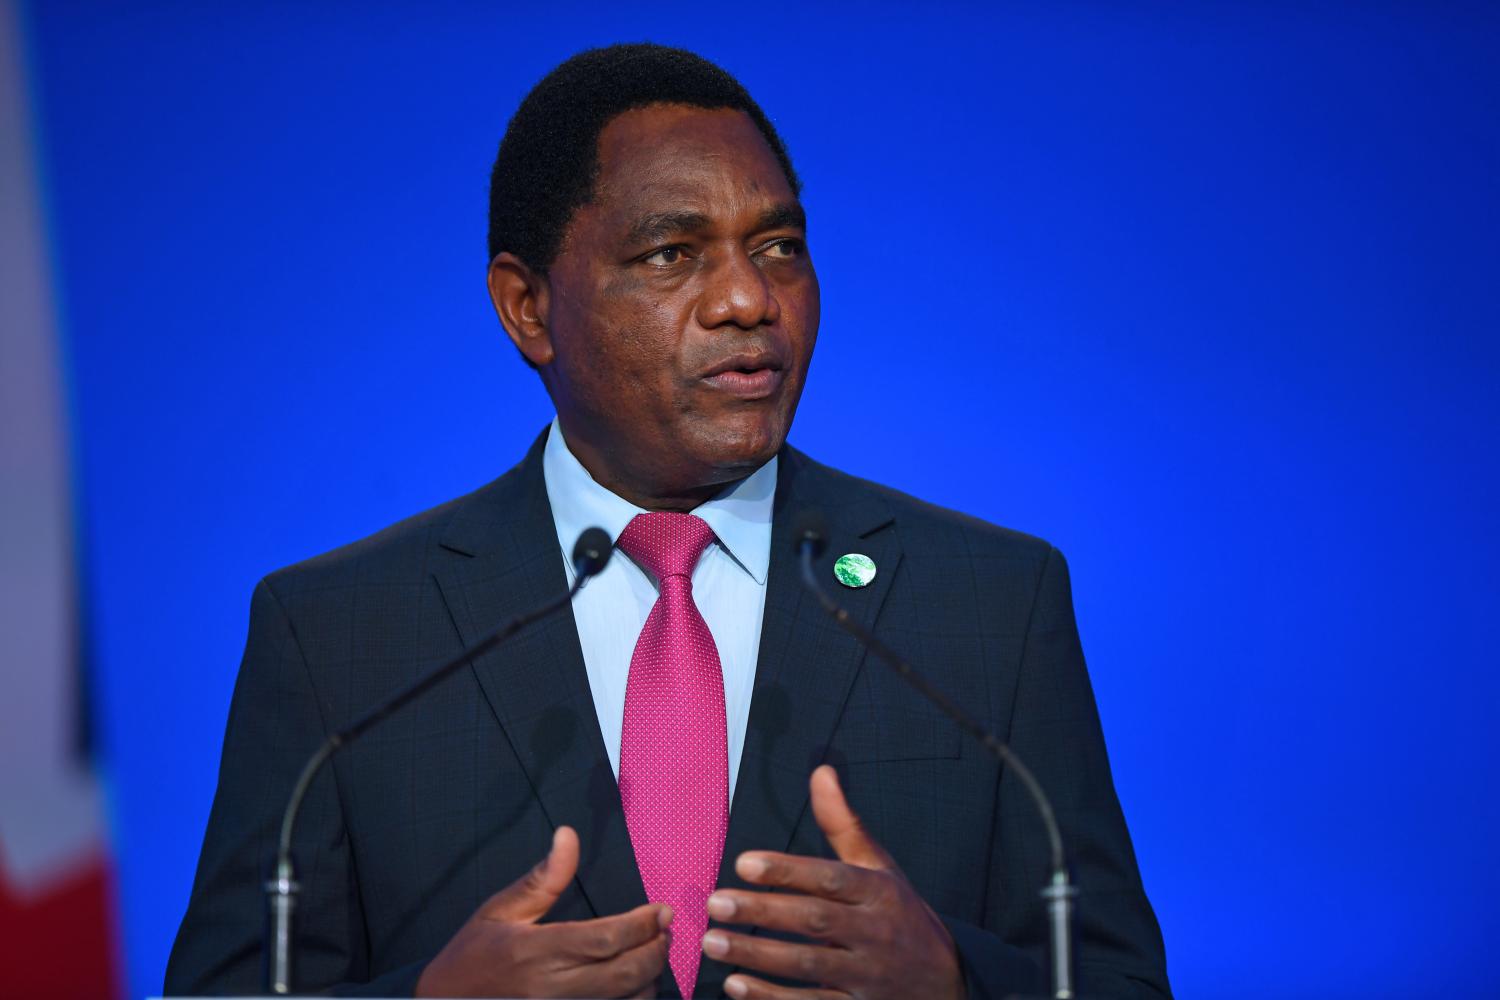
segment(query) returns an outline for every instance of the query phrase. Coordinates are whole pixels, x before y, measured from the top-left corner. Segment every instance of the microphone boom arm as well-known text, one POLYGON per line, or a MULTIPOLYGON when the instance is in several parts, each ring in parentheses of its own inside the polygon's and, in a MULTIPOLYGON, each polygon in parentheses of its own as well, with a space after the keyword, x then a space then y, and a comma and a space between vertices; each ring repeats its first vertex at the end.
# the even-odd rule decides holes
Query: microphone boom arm
POLYGON ((506 622, 454 656, 416 678, 393 695, 388 696, 345 727, 327 737, 305 764, 294 786, 283 815, 273 873, 264 886, 267 895, 270 945, 266 975, 269 992, 279 995, 291 994, 293 941, 292 919, 300 886, 296 879, 291 847, 297 815, 311 783, 334 753, 375 725, 419 697, 473 659, 488 652, 526 626, 567 606, 589 578, 601 571, 608 560, 613 546, 606 532, 592 527, 581 535, 572 553, 576 579, 563 596, 506 622))
POLYGON ((1078 891, 1071 883, 1062 839, 1052 806, 1033 773, 1005 743, 997 738, 918 672, 895 651, 848 614, 847 610, 832 599, 817 580, 812 561, 822 540, 804 530, 798 540, 802 582, 839 626, 851 634, 961 728, 976 739, 1016 775, 1035 803, 1046 830, 1050 849, 1052 872, 1051 881, 1040 893, 1047 902, 1052 958, 1051 968, 1052 996, 1055 1000, 1071 1000, 1076 996, 1073 983, 1072 920, 1078 891))

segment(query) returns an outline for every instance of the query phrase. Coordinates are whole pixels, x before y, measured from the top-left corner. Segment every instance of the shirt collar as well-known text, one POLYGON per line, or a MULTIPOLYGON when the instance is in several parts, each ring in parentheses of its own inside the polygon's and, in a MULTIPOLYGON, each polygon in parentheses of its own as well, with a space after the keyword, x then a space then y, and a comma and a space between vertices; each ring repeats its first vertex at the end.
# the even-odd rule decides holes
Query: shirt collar
MULTIPOLYGON (((543 456, 544 480, 561 548, 567 554, 580 532, 596 525, 616 539, 633 517, 645 511, 598 484, 568 448, 557 418, 551 424, 543 456)), ((710 525, 718 541, 736 563, 763 587, 768 576, 773 506, 777 477, 777 463, 774 457, 749 476, 733 484, 692 511, 710 525)))

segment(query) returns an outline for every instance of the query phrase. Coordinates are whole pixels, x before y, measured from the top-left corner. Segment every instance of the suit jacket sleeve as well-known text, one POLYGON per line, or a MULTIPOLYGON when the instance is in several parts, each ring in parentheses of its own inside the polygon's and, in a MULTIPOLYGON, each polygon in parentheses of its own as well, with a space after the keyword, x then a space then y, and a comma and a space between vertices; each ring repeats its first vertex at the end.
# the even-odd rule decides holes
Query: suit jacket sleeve
MULTIPOLYGON (((1066 561, 1052 548, 1042 567, 1022 655, 1009 732, 1010 746, 1032 770, 1053 803, 1079 893, 1076 927, 1077 984, 1082 997, 1170 997, 1160 930, 1142 886, 1131 842, 1113 785, 1101 727, 1078 636, 1066 561)), ((1046 982, 1035 961, 1027 962, 1018 951, 1041 957, 1047 949, 1044 910, 1039 892, 1051 877, 1047 843, 1035 805, 1018 779, 1006 770, 999 783, 998 834, 994 840, 984 928, 945 918, 956 943, 970 998, 998 998, 1029 989, 1041 993, 1046 982)))
MULTIPOLYGON (((290 790, 307 759, 326 737, 323 709, 292 623, 268 580, 260 582, 252 598, 249 635, 231 705, 221 761, 219 780, 190 901, 168 964, 164 993, 251 994, 264 990, 265 897, 263 887, 274 857, 281 816, 290 790)), ((296 904, 294 987, 346 994, 411 995, 422 965, 395 970, 371 981, 359 888, 342 814, 334 766, 327 766, 312 784, 301 810, 293 848, 301 890, 296 904)))

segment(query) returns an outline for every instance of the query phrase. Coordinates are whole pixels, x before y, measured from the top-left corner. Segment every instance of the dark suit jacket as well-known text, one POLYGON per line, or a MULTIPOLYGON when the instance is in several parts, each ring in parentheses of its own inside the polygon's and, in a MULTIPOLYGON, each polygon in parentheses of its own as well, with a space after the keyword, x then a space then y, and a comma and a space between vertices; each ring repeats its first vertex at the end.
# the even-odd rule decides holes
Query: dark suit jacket
MULTIPOLYGON (((1055 804, 1080 889, 1079 976, 1085 994, 1167 996, 1163 948, 1118 804, 1074 621, 1066 563, 1046 542, 942 510, 829 469, 786 447, 780 457, 769 579, 755 684, 719 886, 740 886, 732 860, 747 848, 832 856, 808 809, 807 776, 821 761, 836 764, 853 807, 953 932, 972 997, 1040 987, 1046 936, 1039 891, 1049 877, 1045 835, 1031 802, 1015 778, 828 619, 799 585, 789 523, 796 511, 817 507, 827 516, 831 543, 818 568, 845 606, 978 717, 1028 761, 1055 804), (836 587, 830 562, 843 552, 865 552, 879 569, 862 590, 836 587)), ((409 995, 422 968, 481 903, 540 859, 557 824, 576 827, 583 847, 579 875, 548 919, 579 919, 622 912, 646 901, 596 717, 573 618, 564 612, 531 627, 345 748, 310 789, 294 842, 303 889, 297 916, 299 989, 409 995)), ((544 485, 540 438, 520 465, 482 489, 344 548, 268 576, 254 591, 247 647, 231 705, 217 791, 189 906, 168 964, 166 992, 253 992, 261 988, 265 881, 284 801, 303 762, 330 731, 495 625, 565 591, 566 580, 544 485)), ((704 958, 696 992, 717 997, 730 967, 704 958)), ((669 969, 660 980, 661 996, 677 996, 669 969)))

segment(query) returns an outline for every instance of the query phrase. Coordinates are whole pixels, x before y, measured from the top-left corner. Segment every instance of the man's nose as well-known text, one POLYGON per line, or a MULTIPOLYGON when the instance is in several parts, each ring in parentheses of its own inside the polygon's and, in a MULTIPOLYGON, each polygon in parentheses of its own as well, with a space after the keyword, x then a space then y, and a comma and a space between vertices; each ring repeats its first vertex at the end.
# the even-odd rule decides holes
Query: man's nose
POLYGON ((699 303, 699 322, 708 330, 728 325, 749 331, 779 320, 779 303, 765 274, 748 253, 737 248, 720 256, 710 268, 708 279, 699 303))

